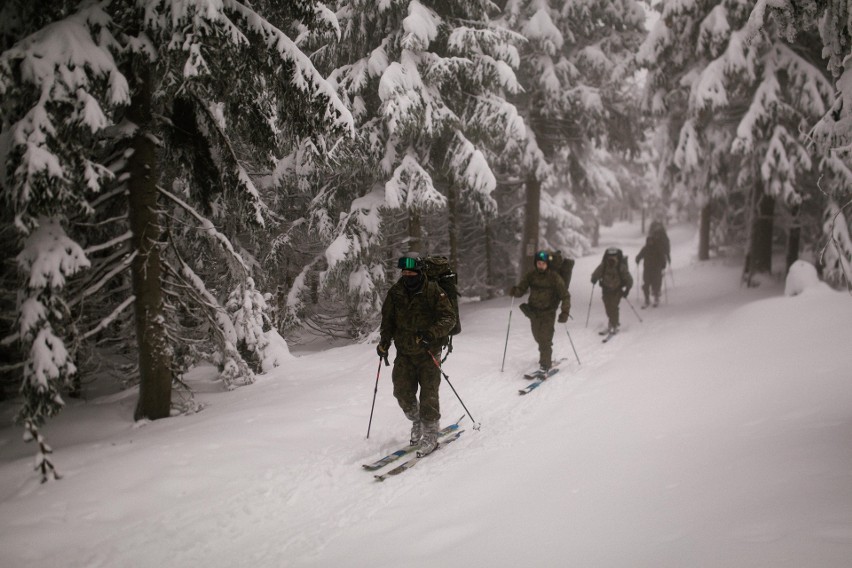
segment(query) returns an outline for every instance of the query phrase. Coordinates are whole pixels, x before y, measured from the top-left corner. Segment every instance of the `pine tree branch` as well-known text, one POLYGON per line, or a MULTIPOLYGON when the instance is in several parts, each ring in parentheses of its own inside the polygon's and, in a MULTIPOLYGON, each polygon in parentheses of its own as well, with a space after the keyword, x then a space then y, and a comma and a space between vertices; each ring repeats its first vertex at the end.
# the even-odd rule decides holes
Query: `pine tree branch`
POLYGON ((120 313, 134 302, 136 298, 135 295, 129 297, 117 307, 105 318, 100 321, 96 327, 82 335, 82 339, 87 339, 96 334, 107 327, 117 318, 120 313))
POLYGON ((215 228, 212 222, 201 215, 197 210, 175 195, 158 185, 158 191, 183 208, 184 210, 201 223, 201 231, 207 234, 217 241, 238 263, 243 269, 246 275, 250 274, 250 270, 242 257, 235 250, 233 245, 227 237, 215 228))

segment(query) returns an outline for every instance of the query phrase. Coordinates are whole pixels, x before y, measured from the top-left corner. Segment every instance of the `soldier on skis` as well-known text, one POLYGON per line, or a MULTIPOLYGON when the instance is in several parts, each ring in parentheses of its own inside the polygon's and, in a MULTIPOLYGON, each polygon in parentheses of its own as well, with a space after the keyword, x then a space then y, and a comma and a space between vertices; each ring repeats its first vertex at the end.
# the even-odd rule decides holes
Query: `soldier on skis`
POLYGON ((654 299, 653 304, 655 308, 659 303, 663 275, 667 262, 671 265, 670 244, 664 228, 659 221, 654 221, 651 225, 645 244, 636 257, 637 265, 644 260, 643 281, 644 304, 642 308, 647 308, 650 304, 650 296, 652 292, 654 299))
POLYGON ((419 257, 411 255, 398 259, 398 267, 402 270, 400 279, 390 288, 383 304, 379 343, 377 349, 378 356, 386 359, 392 340, 397 350, 392 373, 393 393, 405 415, 412 423, 410 440, 412 445, 420 444, 419 454, 424 455, 430 453, 437 447, 440 415, 439 401, 440 371, 434 355, 440 352, 456 322, 455 312, 447 296, 438 284, 429 280, 423 270, 424 266, 419 257), (417 397, 418 385, 420 390, 419 403, 417 397))
POLYGON ((593 272, 591 279, 593 285, 601 282, 602 298, 608 319, 608 333, 613 334, 617 332, 620 324, 619 317, 619 304, 622 297, 626 298, 633 284, 633 280, 628 268, 626 259, 620 249, 612 247, 606 250, 601 263, 596 268, 593 272))
POLYGON ((539 347, 539 363, 542 370, 548 371, 552 364, 552 343, 557 309, 561 301, 561 312, 557 319, 561 324, 568 321, 570 310, 570 295, 563 279, 555 271, 549 270, 551 256, 549 252, 542 250, 535 254, 535 268, 528 272, 517 285, 510 288, 510 294, 518 298, 530 291, 528 302, 520 305, 520 309, 530 320, 532 334, 539 347))

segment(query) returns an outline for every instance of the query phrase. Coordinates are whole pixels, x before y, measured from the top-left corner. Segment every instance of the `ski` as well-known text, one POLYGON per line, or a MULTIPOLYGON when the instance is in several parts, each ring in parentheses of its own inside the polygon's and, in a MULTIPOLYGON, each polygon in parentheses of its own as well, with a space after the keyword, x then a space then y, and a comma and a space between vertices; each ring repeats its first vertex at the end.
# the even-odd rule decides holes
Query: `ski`
MULTIPOLYGON (((524 378, 530 380, 542 378, 544 376, 544 372, 539 368, 534 370, 526 373, 524 373, 524 378)), ((550 371, 558 367, 560 363, 564 362, 567 359, 561 358, 553 362, 550 371)))
POLYGON ((539 387, 543 383, 559 371, 558 367, 554 367, 547 371, 547 375, 542 375, 536 378, 525 387, 518 391, 520 395, 525 395, 539 387))
POLYGON ((606 343, 612 339, 618 332, 611 332, 613 333, 608 333, 602 340, 603 343, 606 343))
POLYGON ((433 454, 440 449, 458 439, 465 430, 459 430, 445 439, 439 441, 439 443, 435 450, 424 456, 416 455, 383 474, 375 474, 374 477, 377 481, 384 481, 387 477, 397 475, 412 468, 421 460, 433 454))
MULTIPOLYGON (((372 471, 379 469, 417 450, 418 444, 409 445, 391 453, 370 464, 362 464, 362 467, 367 470, 372 471)), ((457 422, 446 427, 439 431, 439 439, 448 435, 460 428, 457 422)))

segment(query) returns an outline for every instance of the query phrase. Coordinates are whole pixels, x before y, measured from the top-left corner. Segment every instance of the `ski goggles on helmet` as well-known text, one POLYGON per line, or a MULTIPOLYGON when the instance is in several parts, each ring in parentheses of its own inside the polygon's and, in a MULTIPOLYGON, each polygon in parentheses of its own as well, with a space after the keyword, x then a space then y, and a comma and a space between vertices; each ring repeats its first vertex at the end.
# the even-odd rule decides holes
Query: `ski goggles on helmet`
POLYGON ((398 267, 399 269, 416 271, 421 269, 420 259, 412 257, 401 257, 398 261, 398 267))
POLYGON ((539 251, 535 256, 535 260, 538 261, 550 262, 550 254, 546 251, 539 251))

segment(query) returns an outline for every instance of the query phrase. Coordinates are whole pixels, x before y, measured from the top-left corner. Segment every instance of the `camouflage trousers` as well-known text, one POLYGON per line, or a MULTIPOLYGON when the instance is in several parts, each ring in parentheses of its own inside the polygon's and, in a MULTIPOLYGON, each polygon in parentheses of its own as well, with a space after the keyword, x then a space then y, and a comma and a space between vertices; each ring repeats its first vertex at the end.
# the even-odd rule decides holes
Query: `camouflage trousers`
POLYGON ((622 297, 621 289, 614 289, 602 288, 602 297, 606 313, 610 326, 618 327, 620 325, 619 312, 619 304, 622 297))
POLYGON ((439 387, 441 380, 440 372, 429 354, 425 352, 421 354, 409 355, 397 354, 395 359, 392 373, 393 393, 404 413, 408 416, 419 415, 419 419, 425 423, 440 421, 439 387), (418 387, 420 391, 419 396, 419 405, 417 397, 418 387))
POLYGON ((644 294, 645 302, 648 303, 650 299, 651 292, 655 298, 659 299, 661 293, 661 289, 663 277, 663 270, 646 270, 643 273, 643 285, 642 289, 644 294))
POLYGON ((539 351, 539 364, 549 368, 552 363, 552 348, 556 315, 556 310, 547 310, 545 311, 535 311, 531 312, 530 319, 531 329, 533 337, 538 345, 539 351))

